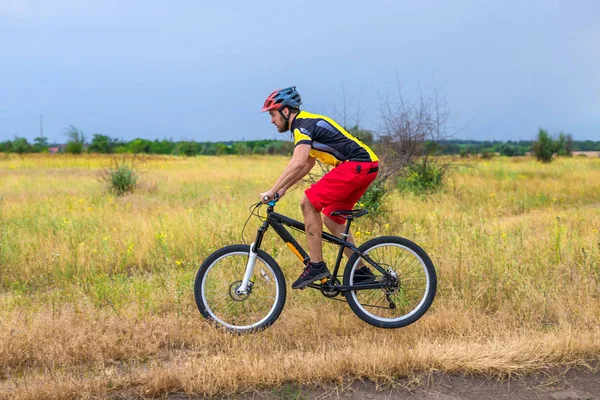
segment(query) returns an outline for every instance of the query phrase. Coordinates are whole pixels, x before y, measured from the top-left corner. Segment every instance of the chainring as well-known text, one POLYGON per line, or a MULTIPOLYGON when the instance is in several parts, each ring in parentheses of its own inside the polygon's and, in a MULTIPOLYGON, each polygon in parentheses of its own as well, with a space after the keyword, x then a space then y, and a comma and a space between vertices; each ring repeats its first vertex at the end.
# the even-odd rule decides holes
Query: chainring
POLYGON ((341 285, 341 283, 338 278, 334 278, 333 284, 328 280, 325 284, 321 284, 321 289, 320 287, 321 292, 325 297, 332 298, 338 296, 341 292, 337 289, 334 288, 334 285, 341 285))

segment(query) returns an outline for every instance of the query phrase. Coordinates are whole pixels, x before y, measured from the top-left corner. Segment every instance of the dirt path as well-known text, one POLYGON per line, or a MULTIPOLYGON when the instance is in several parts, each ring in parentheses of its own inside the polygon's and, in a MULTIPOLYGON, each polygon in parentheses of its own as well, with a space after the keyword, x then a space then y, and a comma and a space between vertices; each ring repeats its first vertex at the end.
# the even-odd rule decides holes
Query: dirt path
MULTIPOLYGON (((559 368, 545 372, 502 381, 470 376, 449 375, 438 373, 423 375, 417 380, 400 380, 394 388, 379 388, 372 382, 368 381, 336 386, 330 385, 319 387, 289 385, 276 389, 264 390, 228 398, 241 400, 310 399, 385 400, 389 399, 408 400, 546 400, 591 400, 600 399, 600 362, 595 362, 590 369, 579 368, 575 369, 559 368)), ((181 393, 168 396, 169 400, 197 399, 193 397, 181 393)))

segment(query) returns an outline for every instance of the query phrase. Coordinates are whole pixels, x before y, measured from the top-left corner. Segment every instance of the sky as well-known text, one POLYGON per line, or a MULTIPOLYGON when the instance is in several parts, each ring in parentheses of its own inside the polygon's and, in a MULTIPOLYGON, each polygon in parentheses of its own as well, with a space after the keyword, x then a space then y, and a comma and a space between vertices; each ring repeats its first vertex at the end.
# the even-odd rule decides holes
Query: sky
POLYGON ((446 131, 456 139, 487 140, 532 140, 540 127, 552 133, 568 132, 577 140, 600 140, 600 1, 586 1, 478 1, 333 0, 286 2, 175 0, 171 1, 139 0, 0 0, 0 142, 24 136, 31 142, 42 133, 51 142, 67 142, 66 130, 72 125, 84 132, 89 142, 95 133, 129 141, 135 138, 207 141, 269 139, 283 139, 261 108, 266 97, 277 88, 295 85, 302 96, 304 110, 329 116, 342 123, 345 108, 347 125, 357 120, 362 127, 378 132, 382 130, 381 99, 398 100, 398 92, 410 104, 437 91, 450 113, 446 131))

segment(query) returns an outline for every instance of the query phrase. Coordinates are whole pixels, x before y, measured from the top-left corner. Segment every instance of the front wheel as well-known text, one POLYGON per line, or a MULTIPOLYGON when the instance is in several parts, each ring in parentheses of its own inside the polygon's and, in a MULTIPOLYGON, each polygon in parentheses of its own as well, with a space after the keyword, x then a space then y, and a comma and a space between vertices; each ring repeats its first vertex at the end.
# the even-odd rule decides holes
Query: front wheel
POLYGON ((204 317, 217 323, 229 330, 238 332, 255 331, 264 329, 271 325, 279 316, 285 304, 286 292, 286 287, 283 273, 275 260, 264 251, 259 249, 254 268, 246 293, 236 292, 243 280, 250 252, 250 245, 231 245, 218 250, 209 256, 200 267, 195 278, 194 287, 195 300, 199 310, 204 317))
POLYGON ((383 236, 368 241, 359 247, 360 251, 386 271, 385 275, 374 268, 356 254, 353 255, 346 265, 343 278, 345 285, 359 285, 365 278, 355 280, 355 276, 361 278, 361 271, 354 273, 366 264, 375 275, 370 280, 385 283, 385 288, 367 289, 350 291, 345 294, 350 307, 357 316, 366 322, 377 327, 386 328, 398 328, 406 326, 421 318, 432 304, 436 292, 437 280, 436 273, 432 262, 424 250, 412 241, 397 236, 383 236))

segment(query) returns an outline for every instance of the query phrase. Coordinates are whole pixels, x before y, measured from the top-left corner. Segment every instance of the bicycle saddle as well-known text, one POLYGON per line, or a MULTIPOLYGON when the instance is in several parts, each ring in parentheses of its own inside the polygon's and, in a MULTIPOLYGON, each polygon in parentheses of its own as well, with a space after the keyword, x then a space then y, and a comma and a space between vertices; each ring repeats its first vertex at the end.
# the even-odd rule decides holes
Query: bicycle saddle
POLYGON ((337 210, 331 213, 332 217, 338 215, 346 219, 353 219, 368 214, 368 210, 360 209, 356 209, 352 210, 337 210))

